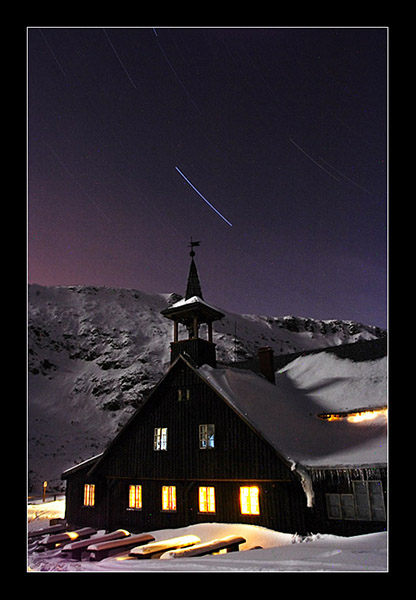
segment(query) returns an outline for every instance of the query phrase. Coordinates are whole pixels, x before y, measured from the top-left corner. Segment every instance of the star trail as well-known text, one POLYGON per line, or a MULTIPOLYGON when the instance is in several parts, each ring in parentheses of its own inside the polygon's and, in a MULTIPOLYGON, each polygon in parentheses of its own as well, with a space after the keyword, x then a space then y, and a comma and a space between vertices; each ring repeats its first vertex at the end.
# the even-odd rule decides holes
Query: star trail
POLYGON ((387 173, 388 28, 377 27, 63 27, 40 26, 27 28, 28 252, 28 281, 46 285, 89 285, 139 289, 145 291, 182 293, 188 267, 187 245, 191 236, 202 241, 197 258, 204 294, 214 305, 238 313, 303 316, 324 319, 348 319, 371 325, 387 327, 387 173))

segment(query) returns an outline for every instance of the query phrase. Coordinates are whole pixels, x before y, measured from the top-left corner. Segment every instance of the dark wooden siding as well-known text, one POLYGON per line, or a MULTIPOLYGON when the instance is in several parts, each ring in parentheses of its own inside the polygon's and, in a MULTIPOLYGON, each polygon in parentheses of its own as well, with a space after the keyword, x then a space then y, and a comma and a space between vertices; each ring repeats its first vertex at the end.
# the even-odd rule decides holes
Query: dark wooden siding
POLYGON ((156 477, 192 480, 208 478, 223 479, 272 479, 293 481, 295 477, 288 467, 280 460, 275 452, 208 386, 183 364, 170 379, 162 384, 152 398, 140 411, 136 419, 118 440, 100 466, 99 471, 109 477, 156 477), (199 450, 199 428, 200 424, 215 424, 215 449, 199 450), (166 427, 168 431, 168 451, 155 451, 152 446, 155 427, 166 427), (182 390, 182 397, 185 398, 188 389, 190 400, 178 401, 178 390, 182 390))
POLYGON ((104 481, 98 477, 91 479, 87 474, 89 469, 86 468, 69 477, 66 486, 66 511, 65 516, 66 520, 70 526, 80 527, 87 526, 94 527, 98 529, 106 528, 106 502, 104 481), (95 484, 95 502, 94 506, 84 506, 84 485, 87 484, 95 484))
POLYGON ((250 523, 281 531, 301 534, 312 533, 332 533, 340 535, 351 535, 386 529, 386 523, 328 519, 326 493, 351 493, 354 478, 381 479, 386 492, 386 470, 326 470, 313 476, 315 499, 314 509, 306 508, 306 498, 298 478, 271 447, 225 402, 184 362, 178 361, 146 403, 121 433, 92 471, 79 469, 67 478, 67 519, 71 524, 94 526, 107 529, 122 527, 134 532, 180 527, 206 521, 250 523), (260 492, 260 515, 241 516, 239 501, 239 488, 243 485, 257 485, 260 492), (215 486, 216 512, 200 514, 198 504, 198 486, 215 486), (201 424, 215 424, 215 449, 199 449, 199 428, 201 424), (162 512, 161 499, 163 485, 176 486, 177 510, 173 512, 162 512), (142 485, 143 504, 141 510, 128 510, 128 486, 142 485), (96 483, 96 507, 83 507, 83 483, 96 483), (153 449, 155 427, 166 427, 168 431, 167 451, 153 449), (179 389, 182 393, 179 401, 179 389))
POLYGON ((303 532, 305 528, 306 499, 297 477, 269 446, 204 382, 184 363, 180 361, 114 443, 93 473, 90 482, 86 473, 75 473, 68 481, 68 502, 78 504, 81 508, 68 508, 68 515, 82 520, 81 524, 104 523, 107 529, 122 527, 136 531, 183 526, 191 523, 210 521, 251 523, 281 530, 303 532), (258 485, 260 492, 260 516, 241 516, 239 501, 239 489, 241 485, 258 485), (198 513, 198 489, 200 485, 216 487, 216 515, 198 513), (173 514, 161 511, 161 485, 175 485, 177 492, 177 509, 173 514), (201 424, 215 424, 215 449, 199 449, 199 428, 201 424), (129 484, 142 485, 143 495, 143 506, 141 511, 128 511, 128 488, 129 484), (82 507, 82 488, 84 483, 96 483, 96 507, 82 507), (168 446, 166 451, 153 449, 155 427, 166 427, 168 431, 168 446), (178 390, 182 390, 182 400, 179 400, 178 390))
POLYGON ((118 479, 109 481, 111 487, 111 506, 107 527, 111 529, 122 527, 134 532, 149 531, 157 529, 174 528, 201 522, 218 522, 254 524, 285 532, 293 532, 306 533, 306 522, 304 514, 306 505, 304 494, 294 483, 248 481, 196 481, 183 481, 171 479, 143 480, 118 479), (241 485, 255 485, 259 487, 260 515, 242 515, 240 511, 240 489, 241 485), (215 489, 216 513, 200 513, 198 501, 199 486, 213 486, 215 489), (177 510, 173 512, 162 512, 161 507, 161 492, 163 484, 176 486, 177 510), (129 484, 141 484, 143 491, 142 497, 143 503, 141 510, 128 510, 128 488, 129 484))

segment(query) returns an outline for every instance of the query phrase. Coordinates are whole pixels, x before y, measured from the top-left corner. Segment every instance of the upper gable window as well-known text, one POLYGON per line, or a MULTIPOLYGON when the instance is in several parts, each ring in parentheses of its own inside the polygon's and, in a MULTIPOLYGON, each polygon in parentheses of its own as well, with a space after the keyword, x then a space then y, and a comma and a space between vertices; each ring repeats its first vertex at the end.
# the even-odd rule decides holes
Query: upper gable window
POLYGON ((186 388, 187 389, 179 388, 177 391, 177 397, 178 401, 189 401, 190 399, 190 389, 186 388))
POLYGON ((215 424, 200 424, 199 427, 199 449, 213 449, 215 446, 215 424))
POLYGON ((154 429, 154 450, 157 451, 166 451, 167 449, 167 431, 168 431, 166 427, 162 428, 158 427, 154 429))

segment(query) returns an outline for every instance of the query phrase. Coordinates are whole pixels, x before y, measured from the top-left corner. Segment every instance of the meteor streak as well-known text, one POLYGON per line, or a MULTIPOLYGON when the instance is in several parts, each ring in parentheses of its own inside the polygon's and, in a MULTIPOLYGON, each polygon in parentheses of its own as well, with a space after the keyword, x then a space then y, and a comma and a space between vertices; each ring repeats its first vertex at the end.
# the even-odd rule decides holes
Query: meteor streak
POLYGON ((137 88, 133 80, 127 70, 110 39, 104 28, 103 31, 113 51, 121 66, 129 80, 132 85, 136 90, 137 88))
POLYGON ((336 177, 310 156, 306 151, 302 148, 291 138, 289 138, 290 142, 297 148, 307 157, 316 165, 330 176, 337 181, 339 181, 340 180, 336 177))
POLYGON ((178 167, 174 167, 178 172, 192 188, 208 205, 211 208, 231 227, 233 226, 231 222, 230 222, 212 205, 198 190, 189 180, 180 170, 178 167))

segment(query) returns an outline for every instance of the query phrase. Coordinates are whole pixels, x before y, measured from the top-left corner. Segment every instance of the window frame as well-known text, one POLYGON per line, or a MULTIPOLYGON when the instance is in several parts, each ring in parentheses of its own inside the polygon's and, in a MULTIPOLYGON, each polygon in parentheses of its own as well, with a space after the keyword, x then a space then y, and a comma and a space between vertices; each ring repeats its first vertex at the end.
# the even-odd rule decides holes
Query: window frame
POLYGON ((199 424, 199 450, 211 450, 215 449, 215 424, 199 424))
POLYGON ((216 514, 216 495, 214 486, 198 486, 198 514, 216 514))
POLYGON ((251 486, 240 486, 239 496, 240 510, 240 514, 244 516, 260 516, 260 490, 258 486, 253 485, 251 486), (247 494, 245 491, 243 497, 243 490, 247 490, 247 494), (245 495, 247 498, 244 502, 244 497, 245 495))
POLYGON ((143 492, 141 484, 129 484, 128 491, 128 506, 125 510, 132 511, 141 511, 143 507, 143 492), (132 494, 132 490, 134 490, 133 495, 132 494), (131 504, 133 499, 133 505, 131 504))
POLYGON ((356 511, 356 515, 355 519, 359 521, 371 521, 372 517, 370 501, 368 489, 367 481, 363 481, 352 481, 353 487, 354 499, 356 511), (362 491, 358 492, 360 486, 362 491))
POLYGON ((190 389, 181 387, 177 389, 177 398, 178 402, 189 402, 190 400, 190 389))
POLYGON ((95 484, 87 483, 84 484, 83 493, 83 506, 88 508, 92 508, 95 507, 95 495, 96 493, 95 488, 95 484))
POLYGON ((383 491, 383 485, 381 480, 368 480, 368 492, 370 500, 371 513, 372 515, 372 520, 379 521, 386 521, 387 519, 386 510, 383 491), (382 511, 381 518, 375 518, 376 511, 382 511), (375 488, 377 485, 378 493, 376 494, 370 490, 370 487, 375 488), (381 500, 381 504, 377 506, 377 502, 376 498, 381 500))
POLYGON ((326 493, 326 499, 327 515, 329 519, 342 520, 342 515, 340 495, 339 493, 326 493))
POLYGON ((162 487, 162 503, 161 512, 177 512, 177 501, 176 486, 164 485, 162 487), (165 499, 165 490, 167 490, 167 496, 165 499))
POLYGON ((167 451, 168 437, 168 427, 154 427, 153 446, 153 451, 167 451))
POLYGON ((354 480, 352 483, 352 493, 345 494, 341 493, 326 493, 327 518, 333 520, 375 521, 383 522, 386 521, 386 513, 383 489, 383 485, 381 480, 354 480), (354 517, 351 513, 351 505, 354 510, 354 517), (349 506, 346 505, 348 500, 349 506))

